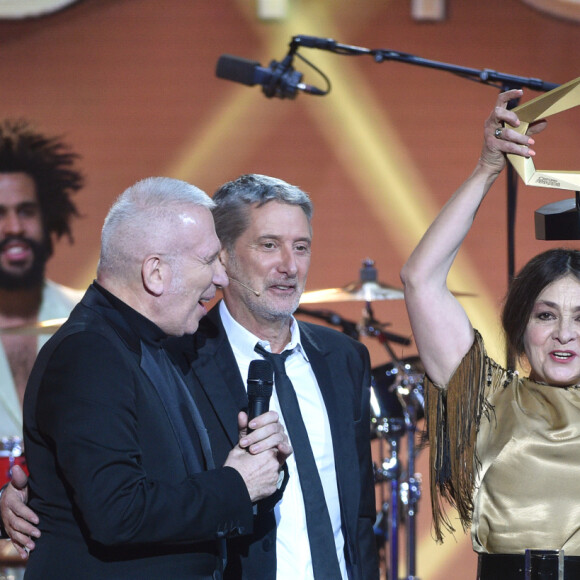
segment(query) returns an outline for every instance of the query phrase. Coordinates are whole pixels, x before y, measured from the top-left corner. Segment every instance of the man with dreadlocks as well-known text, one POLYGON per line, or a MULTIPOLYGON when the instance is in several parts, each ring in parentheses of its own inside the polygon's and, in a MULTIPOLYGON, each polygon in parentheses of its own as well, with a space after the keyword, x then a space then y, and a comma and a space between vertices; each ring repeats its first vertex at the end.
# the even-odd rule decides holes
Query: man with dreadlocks
MULTIPOLYGON (((83 178, 73 165, 78 157, 59 137, 47 136, 38 132, 25 120, 6 120, 0 123, 0 329, 5 329, 0 334, 0 439, 2 448, 14 456, 21 449, 22 431, 22 404, 27 381, 38 352, 49 336, 23 333, 18 327, 30 327, 41 321, 67 317, 84 293, 60 285, 45 279, 45 266, 53 251, 53 241, 65 235, 72 243, 71 218, 79 214, 70 197, 83 186, 83 178)), ((21 578, 23 569, 12 568, 13 557, 19 558, 9 543, 0 550, 0 565, 14 577, 21 578)), ((13 482, 25 502, 27 496, 25 474, 17 466, 13 472, 13 482)), ((8 465, 3 465, 0 470, 0 486, 8 479, 8 465)), ((36 522, 36 517, 23 505, 24 514, 36 522)), ((0 537, 5 533, 0 525, 0 537)))
POLYGON ((53 251, 53 241, 64 235, 72 242, 70 223, 72 217, 79 214, 70 197, 83 186, 83 178, 74 166, 77 155, 57 137, 46 136, 36 131, 25 120, 8 120, 0 123, 0 329, 14 328, 12 332, 0 333, 0 437, 22 437, 22 402, 27 381, 37 353, 49 336, 18 333, 17 327, 27 327, 44 320, 66 317, 83 294, 45 279, 45 266, 53 251))

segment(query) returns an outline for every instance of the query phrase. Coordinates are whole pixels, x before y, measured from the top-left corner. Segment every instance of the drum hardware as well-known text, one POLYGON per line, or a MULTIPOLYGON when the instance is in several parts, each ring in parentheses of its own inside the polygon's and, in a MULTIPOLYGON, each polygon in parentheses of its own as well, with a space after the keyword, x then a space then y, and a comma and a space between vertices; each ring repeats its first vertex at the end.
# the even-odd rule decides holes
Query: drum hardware
POLYGON ((416 507, 421 496, 422 479, 421 474, 416 473, 414 477, 409 477, 408 481, 401 482, 400 493, 401 503, 407 507, 407 511, 415 516, 416 507))
POLYGON ((343 318, 338 314, 330 310, 313 310, 300 307, 296 309, 295 314, 310 316, 327 322, 333 325, 341 328, 343 333, 357 340, 360 338, 359 324, 343 318))
MULTIPOLYGON (((373 369, 371 396, 371 407, 372 413, 371 428, 374 436, 386 441, 390 449, 390 457, 385 458, 380 469, 375 468, 375 480, 377 484, 390 483, 390 495, 389 502, 383 504, 380 519, 388 518, 389 524, 389 534, 384 536, 384 545, 388 539, 389 555, 389 579, 399 580, 399 523, 404 520, 406 537, 407 573, 406 580, 416 580, 416 516, 421 495, 421 475, 415 472, 415 458, 418 452, 415 443, 417 422, 424 417, 423 375, 420 361, 416 356, 408 359, 400 360, 373 369), (405 435, 407 444, 407 465, 404 471, 400 456, 400 443, 405 435)), ((376 536, 380 529, 375 531, 376 536)))
MULTIPOLYGON (((380 550, 386 543, 389 539, 389 503, 385 501, 377 515, 373 529, 376 541, 377 551, 380 552, 380 550)), ((375 470, 377 465, 372 465, 375 470)))
POLYGON ((391 342, 407 346, 411 344, 411 339, 391 332, 385 331, 384 328, 390 324, 386 323, 380 323, 374 316, 371 302, 366 302, 363 311, 363 317, 361 323, 359 323, 359 330, 361 335, 377 338, 379 342, 388 352, 392 360, 397 361, 399 360, 391 346, 391 342))
POLYGON ((417 418, 419 409, 416 403, 419 399, 418 390, 413 376, 404 371, 400 375, 401 380, 397 385, 397 393, 403 405, 405 422, 407 429, 408 461, 407 465, 408 479, 402 486, 406 484, 407 532, 407 580, 416 579, 416 515, 421 494, 421 474, 415 474, 415 459, 416 455, 415 442, 417 418), (412 393, 417 393, 413 398, 412 393))
POLYGON ((374 319, 370 305, 363 313, 363 319, 358 323, 344 318, 332 310, 315 310, 299 307, 295 312, 296 315, 304 315, 323 320, 333 325, 341 328, 343 333, 357 340, 362 336, 376 337, 382 345, 386 345, 390 342, 406 345, 412 344, 409 338, 390 332, 384 330, 384 327, 389 326, 389 323, 380 323, 374 319))
POLYGON ((399 539, 398 527, 399 523, 401 464, 399 457, 400 442, 406 428, 404 420, 399 418, 382 418, 378 421, 377 432, 388 442, 390 449, 390 457, 384 457, 380 468, 375 467, 375 483, 389 483, 390 487, 389 501, 383 503, 380 518, 384 520, 385 544, 388 539, 389 547, 389 569, 392 573, 398 569, 399 539))

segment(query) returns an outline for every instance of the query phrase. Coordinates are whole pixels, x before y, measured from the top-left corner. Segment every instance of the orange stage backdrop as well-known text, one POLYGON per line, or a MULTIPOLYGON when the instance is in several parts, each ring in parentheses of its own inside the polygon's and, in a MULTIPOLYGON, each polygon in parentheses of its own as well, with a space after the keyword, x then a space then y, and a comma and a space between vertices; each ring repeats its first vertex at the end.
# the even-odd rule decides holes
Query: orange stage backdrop
MULTIPOLYGON (((480 147, 482 126, 499 90, 445 72, 393 62, 375 63, 370 56, 349 57, 308 49, 299 50, 330 77, 334 90, 324 98, 302 95, 292 102, 265 98, 259 90, 214 78, 215 63, 222 52, 257 60, 267 66, 271 59, 282 60, 292 36, 302 34, 334 38, 340 43, 405 52, 441 62, 564 83, 580 75, 579 27, 575 22, 555 18, 518 0, 447 0, 447 18, 441 22, 416 22, 411 15, 411 2, 398 0, 287 0, 287 18, 276 22, 259 21, 254 0, 84 0, 52 15, 36 19, 0 21, 0 117, 26 116, 47 132, 64 134, 80 154, 88 185, 76 198, 83 216, 75 225, 75 244, 60 243, 48 271, 59 282, 84 288, 94 276, 101 223, 114 197, 136 180, 151 175, 167 175, 188 180, 210 193, 220 184, 245 172, 272 174, 308 190, 315 203, 313 258, 308 290, 336 287, 357 279, 362 259, 374 258, 382 282, 397 286, 400 267, 438 209, 474 166, 480 147)), ((500 179, 482 209, 450 278, 454 290, 478 294, 462 300, 478 328, 484 332, 496 357, 503 354, 495 318, 506 287, 506 178, 500 179)), ((463 580, 475 577, 475 561, 468 538, 459 533, 439 547, 431 540, 427 489, 419 506, 417 575, 426 580, 463 580)), ((552 127, 542 136, 536 168, 580 170, 579 111, 573 110, 550 120, 552 127)), ((516 229, 516 267, 553 243, 534 240, 533 210, 574 194, 520 185, 516 229)), ((374 302, 375 316, 396 333, 411 333, 402 301, 374 302)), ((360 320, 362 303, 325 304, 348 319, 360 320)), ((385 349, 373 339, 366 338, 375 367, 390 360, 385 349)), ((294 61, 308 83, 323 87, 322 81, 299 60, 294 61)), ((426 481, 426 452, 422 452, 417 467, 426 481)), ((413 356, 415 347, 396 347, 397 356, 413 356)), ((400 575, 405 571, 403 549, 400 575)), ((524 100, 537 95, 528 90, 524 100)))

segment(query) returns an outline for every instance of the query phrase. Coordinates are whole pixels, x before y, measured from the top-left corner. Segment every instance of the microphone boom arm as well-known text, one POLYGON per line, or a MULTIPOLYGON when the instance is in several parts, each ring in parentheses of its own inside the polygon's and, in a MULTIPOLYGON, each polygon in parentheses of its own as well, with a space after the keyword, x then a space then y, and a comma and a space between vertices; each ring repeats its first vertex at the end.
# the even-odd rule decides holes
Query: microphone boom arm
POLYGON ((298 53, 299 47, 320 49, 343 55, 371 55, 376 62, 395 61, 451 72, 461 77, 473 80, 492 86, 501 87, 503 91, 512 88, 527 88, 539 91, 548 91, 561 86, 538 79, 507 74, 488 69, 475 69, 426 59, 410 54, 387 49, 372 49, 338 43, 332 39, 301 35, 292 37, 288 53, 281 62, 272 60, 268 69, 261 67, 258 62, 223 54, 218 61, 216 69, 216 76, 251 86, 258 84, 262 86, 262 90, 266 97, 272 97, 294 99, 298 91, 317 96, 325 96, 331 91, 331 83, 327 76, 311 62, 298 53), (302 82, 302 73, 295 70, 292 66, 294 56, 298 57, 322 77, 326 81, 327 89, 320 89, 302 82))
POLYGON ((379 63, 389 60, 447 71, 465 77, 472 77, 472 80, 478 80, 485 84, 493 85, 500 82, 504 90, 510 88, 527 88, 539 91, 549 91, 561 85, 544 81, 540 79, 507 74, 488 69, 475 69, 427 59, 410 54, 387 49, 372 49, 342 44, 331 39, 300 35, 293 37, 290 45, 293 55, 300 46, 325 50, 339 54, 350 55, 368 55, 373 56, 374 60, 379 63))

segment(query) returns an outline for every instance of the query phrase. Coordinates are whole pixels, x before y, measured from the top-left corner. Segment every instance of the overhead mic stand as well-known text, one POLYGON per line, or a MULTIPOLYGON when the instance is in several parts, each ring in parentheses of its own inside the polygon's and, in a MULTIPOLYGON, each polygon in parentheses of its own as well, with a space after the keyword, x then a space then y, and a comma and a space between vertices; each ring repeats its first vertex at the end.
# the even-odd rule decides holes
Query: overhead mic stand
MULTIPOLYGON (((511 163, 507 163, 507 175, 506 179, 507 195, 506 199, 507 205, 507 287, 510 287, 515 274, 515 227, 517 208, 517 198, 518 176, 511 163)), ((516 357, 512 349, 507 344, 506 363, 508 369, 514 369, 516 357)), ((513 100, 508 103, 508 109, 516 108, 519 100, 513 100)), ((502 87, 502 92, 507 89, 510 87, 502 87)))
MULTIPOLYGON (((511 89, 527 88, 537 91, 548 91, 556 88, 561 85, 537 79, 502 73, 489 69, 475 69, 426 59, 410 54, 387 49, 372 49, 338 43, 332 39, 298 35, 292 38, 290 45, 290 50, 293 55, 300 46, 325 50, 345 55, 371 55, 378 64, 385 61, 393 61, 446 71, 471 80, 500 88, 502 92, 511 89)), ((515 228, 517 197, 517 175, 512 166, 508 163, 507 176, 507 280, 509 287, 514 276, 515 270, 515 228)), ((507 356, 508 368, 513 368, 514 357, 512 353, 508 351, 507 356)), ((508 104, 508 108, 513 108, 518 104, 515 99, 508 104)))
POLYGON ((540 79, 524 77, 498 72, 490 69, 477 69, 426 59, 410 54, 387 49, 372 49, 338 43, 332 39, 314 37, 301 35, 293 36, 290 46, 290 52, 294 55, 300 46, 325 50, 344 55, 371 55, 378 64, 385 61, 396 61, 450 72, 472 80, 477 80, 481 83, 503 88, 528 88, 539 91, 549 91, 561 85, 544 81, 540 79))

